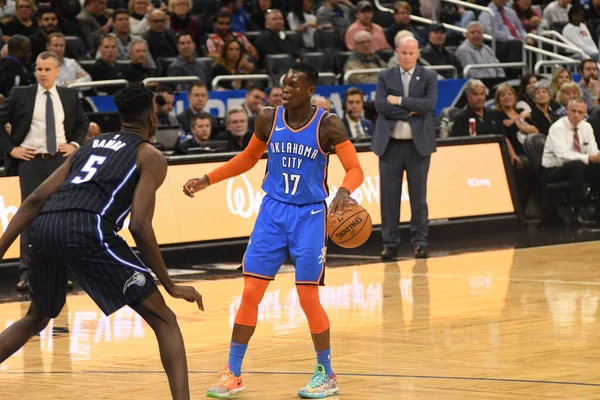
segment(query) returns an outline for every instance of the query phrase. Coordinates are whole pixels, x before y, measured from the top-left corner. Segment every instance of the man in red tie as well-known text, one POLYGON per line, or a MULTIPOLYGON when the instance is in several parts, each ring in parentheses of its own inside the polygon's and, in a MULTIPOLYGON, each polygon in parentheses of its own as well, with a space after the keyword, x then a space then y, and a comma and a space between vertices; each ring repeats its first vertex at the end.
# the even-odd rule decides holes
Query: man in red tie
MULTIPOLYGON (((570 198, 573 208, 573 222, 582 225, 588 225, 596 223, 586 210, 585 204, 586 182, 600 182, 600 153, 595 138, 592 126, 584 120, 587 110, 586 101, 581 97, 574 97, 569 102, 567 108, 567 116, 560 119, 551 126, 545 145, 542 159, 543 177, 546 182, 569 181, 570 198)), ((600 212, 600 207, 596 206, 597 212, 600 212)))

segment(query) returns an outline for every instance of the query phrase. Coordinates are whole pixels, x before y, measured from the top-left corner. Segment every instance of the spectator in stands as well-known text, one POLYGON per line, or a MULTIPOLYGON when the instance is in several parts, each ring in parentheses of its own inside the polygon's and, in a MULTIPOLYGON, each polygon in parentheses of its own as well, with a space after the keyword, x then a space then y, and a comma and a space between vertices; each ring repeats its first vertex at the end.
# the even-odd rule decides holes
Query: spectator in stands
POLYGON ((557 116, 550 107, 550 103, 551 99, 549 85, 547 81, 539 81, 534 85, 529 94, 534 103, 535 107, 532 108, 531 115, 531 120, 541 134, 547 135, 551 125, 557 120, 557 116))
POLYGON ((244 101, 241 106, 241 108, 246 114, 249 119, 252 118, 252 119, 256 118, 264 106, 265 102, 266 96, 264 88, 254 85, 252 85, 247 88, 246 95, 244 101))
POLYGON ((577 47, 582 50, 592 59, 598 61, 599 51, 595 39, 591 37, 591 35, 587 27, 584 23, 585 10, 578 6, 570 9, 568 13, 569 23, 563 28, 562 32, 563 36, 571 42, 577 47))
POLYGON ((191 123, 190 133, 187 134, 183 140, 180 140, 176 147, 178 151, 184 154, 188 152, 190 148, 196 148, 203 147, 203 144, 211 141, 212 125, 212 116, 204 111, 192 116, 191 123))
POLYGON ((351 8, 344 4, 340 4, 341 0, 325 0, 323 4, 316 10, 315 14, 317 18, 317 23, 321 29, 336 29, 339 31, 341 39, 343 40, 346 31, 353 21, 352 10, 351 8))
POLYGON ((134 39, 129 44, 129 48, 128 53, 131 61, 129 65, 125 66, 124 71, 124 78, 131 82, 143 81, 144 79, 157 76, 157 70, 148 66, 147 63, 147 57, 148 51, 146 42, 142 39, 134 39))
POLYGON ((267 11, 265 24, 266 28, 259 34, 256 40, 256 47, 260 57, 260 61, 264 64, 266 55, 285 54, 293 55, 298 62, 299 49, 295 49, 293 44, 284 32, 284 20, 282 12, 276 9, 267 11))
POLYGON ((16 14, 16 5, 14 0, 0 0, 0 25, 5 22, 16 14))
POLYGON ((600 34, 600 0, 593 0, 589 1, 590 7, 586 9, 585 20, 593 39, 598 39, 600 34))
POLYGON ((265 29, 265 16, 268 10, 274 8, 272 4, 272 0, 256 0, 256 11, 250 15, 250 19, 253 25, 256 30, 261 30, 265 29))
POLYGON ((282 102, 283 90, 281 86, 277 84, 275 84, 270 87, 267 98, 267 105, 272 107, 276 107, 282 105, 282 102))
POLYGON ((91 139, 92 139, 100 135, 101 135, 101 130, 100 126, 96 123, 91 121, 88 128, 88 132, 84 140, 83 144, 91 139))
POLYGON ((582 97, 582 93, 581 89, 577 83, 571 81, 563 84, 560 88, 557 93, 556 98, 559 108, 556 109, 556 114, 558 118, 563 117, 568 115, 568 104, 571 99, 577 97, 582 97))
POLYGON ((220 11, 216 16, 214 24, 215 33, 208 37, 206 44, 208 51, 207 56, 217 58, 221 53, 222 48, 225 43, 235 39, 242 44, 246 53, 254 60, 258 60, 259 56, 257 50, 243 33, 237 32, 232 32, 231 28, 232 18, 230 13, 226 11, 220 11))
MULTIPOLYGON (((488 8, 492 11, 494 20, 493 26, 490 13, 482 12, 478 19, 482 24, 484 28, 484 32, 494 36, 496 40, 496 56, 503 62, 518 62, 522 61, 522 46, 527 34, 522 25, 514 9, 506 6, 508 0, 493 0, 488 4, 488 8)), ((514 69, 510 71, 514 73, 514 69)))
MULTIPOLYGON (((50 6, 55 12, 58 20, 58 26, 57 30, 63 33, 67 36, 77 36, 83 39, 84 35, 78 23, 77 18, 78 13, 82 10, 80 2, 73 0, 49 0, 50 6)), ((40 1, 37 6, 41 6, 44 4, 48 4, 40 1)), ((69 54, 68 50, 65 54, 69 54)))
POLYGON ((487 88, 481 80, 477 79, 469 79, 466 84, 465 90, 467 98, 467 104, 462 111, 455 116, 453 121, 451 136, 469 136, 469 119, 474 118, 476 122, 475 131, 477 135, 498 134, 502 134, 502 128, 499 116, 497 112, 489 108, 485 107, 487 88))
MULTIPOLYGON (((89 71, 93 81, 124 79, 124 69, 121 65, 116 63, 117 45, 116 46, 117 41, 114 36, 106 35, 100 40, 99 49, 100 57, 93 66, 91 66, 89 71)), ((99 91, 109 94, 114 94, 120 88, 116 86, 100 87, 99 91)))
POLYGON ((210 85, 210 73, 202 62, 198 62, 195 60, 196 52, 196 45, 190 33, 186 32, 177 34, 177 48, 179 55, 169 66, 167 72, 167 76, 196 76, 208 85, 210 85))
POLYGON ((149 0, 129 0, 128 10, 130 15, 130 30, 131 34, 141 36, 150 30, 149 24, 149 19, 148 12, 153 9, 149 0))
POLYGON ((66 39, 64 34, 55 31, 48 36, 47 51, 51 52, 57 56, 59 61, 59 75, 55 83, 60 86, 67 86, 73 82, 88 82, 92 79, 88 72, 83 69, 75 59, 64 57, 66 45, 66 39))
POLYGON ((27 67, 31 57, 31 46, 30 41, 27 37, 20 35, 13 35, 7 45, 8 55, 0 61, 0 95, 7 97, 14 86, 25 86, 30 85, 36 82, 35 76, 27 67))
MULTIPOLYGON (((248 61, 243 47, 239 41, 234 39, 225 43, 221 50, 221 54, 216 59, 212 69, 212 77, 223 75, 230 75, 251 74, 254 69, 254 64, 248 61)), ((238 90, 243 88, 247 85, 247 81, 239 79, 234 80, 228 80, 222 81, 218 84, 219 88, 228 89, 234 89, 238 90)))
POLYGON ((25 36, 29 36, 35 33, 37 29, 37 26, 33 20, 33 16, 36 10, 35 4, 33 0, 17 0, 16 5, 17 12, 14 18, 13 18, 2 26, 2 32, 4 36, 2 36, 2 42, 6 43, 11 36, 18 34, 25 36))
POLYGON ((287 20, 291 30, 301 33, 305 49, 310 50, 316 49, 314 35, 319 28, 316 15, 313 13, 312 8, 313 4, 312 0, 303 0, 301 1, 293 1, 290 5, 292 11, 288 13, 287 20))
POLYGON ((518 89, 518 100, 515 108, 531 112, 532 108, 534 104, 530 97, 528 93, 532 88, 534 84, 538 82, 538 77, 533 74, 525 74, 521 77, 518 89))
POLYGON ((239 32, 243 33, 249 30, 249 27, 252 27, 249 16, 245 10, 243 6, 244 0, 223 0, 223 10, 228 12, 232 15, 231 28, 232 32, 239 32))
POLYGON ((550 86, 551 90, 552 101, 559 103, 557 99, 558 92, 564 84, 573 81, 570 72, 565 68, 559 68, 553 73, 550 86))
POLYGON ((355 141, 369 139, 373 135, 374 127, 372 122, 363 118, 364 104, 365 93, 359 88, 355 87, 350 87, 344 95, 344 109, 345 113, 343 120, 347 132, 350 139, 355 141))
MULTIPOLYGON (((494 54, 490 47, 483 43, 483 38, 484 30, 482 24, 477 21, 473 21, 467 26, 466 40, 456 49, 456 55, 463 67, 472 64, 490 64, 499 63, 498 59, 494 54)), ((501 68, 487 68, 483 69, 472 69, 467 77, 480 78, 501 78, 505 77, 505 71, 501 68)))
POLYGON ((550 29, 561 31, 563 27, 569 22, 568 13, 572 5, 570 4, 571 0, 555 0, 546 6, 543 11, 543 18, 545 25, 550 29))
POLYGON ((587 112, 586 101, 579 96, 571 99, 568 105, 568 116, 562 118, 552 125, 546 140, 542 159, 543 175, 546 182, 569 181, 570 200, 573 207, 573 222, 584 225, 589 225, 595 223, 585 209, 584 204, 586 189, 586 182, 596 182, 600 181, 600 155, 592 127, 588 122, 583 121, 587 112))
POLYGON ((49 34, 57 31, 58 21, 55 11, 48 9, 40 9, 38 12, 38 30, 33 34, 29 38, 31 42, 32 58, 34 61, 40 53, 46 51, 47 38, 49 34))
POLYGON ((169 0, 168 4, 169 16, 169 27, 176 34, 184 32, 190 33, 194 41, 198 43, 200 36, 204 34, 205 28, 201 25, 199 20, 195 17, 190 16, 190 11, 193 7, 192 0, 169 0))
POLYGON ((392 47, 387 42, 383 28, 379 25, 372 22, 374 14, 373 6, 369 1, 361 0, 356 4, 356 20, 350 25, 345 34, 345 41, 346 47, 350 50, 354 50, 354 35, 360 31, 368 31, 372 36, 372 44, 371 48, 373 52, 385 49, 391 49, 392 47))
POLYGON ((95 43, 103 36, 111 32, 113 20, 111 17, 114 10, 106 8, 106 0, 85 0, 84 4, 84 8, 77 16, 77 21, 86 41, 88 50, 93 50, 95 47, 95 43))
POLYGON ((420 48, 424 47, 427 41, 423 34, 411 22, 412 7, 407 1, 397 1, 394 6, 394 13, 393 15, 394 23, 385 30, 385 35, 389 45, 391 46, 395 46, 395 37, 398 32, 403 30, 407 30, 413 33, 414 37, 418 40, 420 48))
POLYGON ((243 109, 239 108, 231 108, 227 114, 226 121, 227 131, 222 133, 217 136, 217 140, 229 141, 226 151, 233 152, 239 152, 245 149, 250 141, 253 131, 248 129, 248 117, 243 109))
MULTIPOLYGON (((445 48, 446 36, 446 29, 441 23, 435 23, 430 26, 429 33, 429 42, 421 51, 421 57, 431 65, 451 65, 456 67, 458 73, 462 75, 462 66, 459 60, 452 52, 445 48)), ((439 74, 447 78, 451 78, 454 76, 451 70, 439 71, 439 74)))
POLYGON ((172 113, 174 102, 174 93, 172 87, 165 85, 160 85, 156 90, 153 100, 154 110, 157 116, 158 122, 158 126, 178 126, 180 125, 176 117, 172 113))
POLYGON ((525 152, 522 144, 525 142, 526 135, 539 133, 537 128, 533 123, 530 117, 531 112, 516 108, 516 94, 513 88, 507 84, 502 84, 496 90, 494 101, 495 109, 502 124, 502 132, 508 140, 507 144, 512 165, 516 167, 522 167, 525 156, 525 152))
POLYGON ((173 57, 178 54, 177 47, 177 39, 175 34, 171 30, 166 28, 166 15, 163 11, 154 9, 149 16, 149 21, 150 29, 143 36, 149 46, 149 49, 152 57, 156 60, 160 57, 173 57))
MULTIPOLYGON (((191 126, 191 120, 193 116, 203 111, 204 111, 209 99, 208 87, 207 87, 206 83, 196 82, 189 86, 188 93, 188 99, 189 107, 177 116, 177 119, 183 131, 187 133, 190 132, 191 126)), ((216 122, 213 117, 212 122, 213 127, 216 122)))
MULTIPOLYGON (((130 34, 130 17, 126 9, 118 9, 113 12, 113 23, 112 28, 113 32, 109 34, 117 38, 117 60, 129 60, 129 45, 132 40, 143 40, 141 36, 133 35, 130 34)), ((157 69, 157 67, 149 52, 147 52, 146 64, 151 68, 157 69)), ((100 57, 99 52, 96 52, 96 58, 100 57)))
POLYGON ((541 15, 538 10, 532 8, 531 4, 531 0, 515 0, 513 3, 513 7, 524 29, 527 33, 532 32, 536 32, 542 23, 542 19, 541 15))
MULTIPOLYGON (((354 36, 355 49, 353 53, 346 62, 344 68, 344 73, 352 70, 365 69, 382 69, 386 67, 386 63, 376 54, 372 51, 372 35, 366 31, 359 31, 354 36)), ((348 78, 348 83, 353 84, 358 84, 377 83, 377 72, 367 72, 354 74, 348 78)))
POLYGON ((579 70, 580 70, 581 80, 579 84, 583 94, 583 97, 586 101, 588 108, 598 105, 598 99, 600 95, 599 90, 597 61, 592 59, 586 59, 581 62, 579 70))
POLYGON ((311 105, 312 105, 318 108, 328 111, 328 112, 335 113, 335 111, 334 107, 332 103, 329 99, 322 96, 316 95, 312 97, 311 101, 311 105))

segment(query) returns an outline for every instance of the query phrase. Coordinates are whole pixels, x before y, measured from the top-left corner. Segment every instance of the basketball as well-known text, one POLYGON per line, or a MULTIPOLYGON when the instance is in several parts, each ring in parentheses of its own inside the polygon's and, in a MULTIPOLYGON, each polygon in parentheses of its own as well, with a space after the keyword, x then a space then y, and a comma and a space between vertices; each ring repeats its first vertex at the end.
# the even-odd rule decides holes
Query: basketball
POLYGON ((372 222, 369 214, 361 205, 354 204, 351 209, 345 207, 341 214, 337 215, 330 214, 328 218, 328 229, 329 235, 332 241, 339 246, 345 248, 355 248, 365 243, 370 236, 372 231, 372 222))

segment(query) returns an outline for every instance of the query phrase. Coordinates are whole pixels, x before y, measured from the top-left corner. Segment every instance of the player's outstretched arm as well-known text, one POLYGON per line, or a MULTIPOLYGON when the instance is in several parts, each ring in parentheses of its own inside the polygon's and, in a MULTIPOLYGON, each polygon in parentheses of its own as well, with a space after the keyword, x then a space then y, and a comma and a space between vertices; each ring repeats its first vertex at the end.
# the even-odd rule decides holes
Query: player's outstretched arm
POLYGON ((341 213, 344 207, 351 207, 354 202, 350 197, 351 193, 362 184, 364 177, 362 169, 355 149, 353 145, 349 140, 344 124, 335 114, 330 114, 321 122, 322 136, 330 147, 333 147, 346 172, 344 179, 335 197, 330 206, 330 213, 341 213))
POLYGON ((251 169, 260 159, 267 149, 267 142, 272 129, 275 108, 269 107, 264 107, 255 121, 255 131, 246 149, 241 152, 226 163, 200 178, 189 179, 183 187, 184 194, 193 198, 195 193, 206 188, 210 185, 241 174, 251 169))
POLYGON ((182 298, 190 302, 196 302, 199 308, 204 311, 202 296, 192 287, 175 285, 168 273, 158 245, 152 225, 155 206, 156 192, 165 180, 167 169, 167 161, 162 153, 149 144, 145 143, 138 148, 137 163, 141 171, 140 178, 133 196, 131 218, 129 228, 144 262, 156 275, 168 293, 175 298, 182 298))
POLYGON ((0 239, 0 260, 8 249, 24 229, 31 224, 45 203, 59 187, 66 177, 70 169, 72 161, 71 156, 66 159, 64 163, 33 192, 23 203, 9 224, 4 234, 0 239))

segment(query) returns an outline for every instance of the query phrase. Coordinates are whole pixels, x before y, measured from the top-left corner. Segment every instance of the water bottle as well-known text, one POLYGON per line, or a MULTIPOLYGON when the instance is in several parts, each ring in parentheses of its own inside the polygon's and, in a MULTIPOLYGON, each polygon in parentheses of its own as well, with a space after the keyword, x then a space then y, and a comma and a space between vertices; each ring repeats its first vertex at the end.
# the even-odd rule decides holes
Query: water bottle
POLYGON ((469 135, 472 136, 476 136, 476 122, 475 118, 469 118, 469 122, 468 120, 469 126, 469 135))

